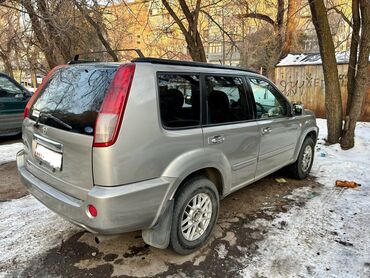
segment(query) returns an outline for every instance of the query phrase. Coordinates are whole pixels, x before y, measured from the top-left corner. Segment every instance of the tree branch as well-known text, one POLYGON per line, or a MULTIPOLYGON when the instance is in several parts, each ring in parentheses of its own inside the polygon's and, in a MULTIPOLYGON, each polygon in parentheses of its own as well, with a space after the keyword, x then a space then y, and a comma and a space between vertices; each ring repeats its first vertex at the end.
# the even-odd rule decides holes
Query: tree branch
POLYGON ((207 16, 223 33, 229 38, 233 46, 240 51, 240 49, 237 45, 234 40, 228 32, 226 32, 226 31, 212 16, 207 12, 203 10, 200 11, 207 16))
POLYGON ((101 26, 90 16, 86 10, 77 0, 73 0, 74 3, 77 8, 89 23, 95 30, 99 39, 104 46, 111 57, 112 57, 114 61, 119 61, 118 57, 111 47, 109 43, 105 38, 102 31, 101 26))
POLYGON ((162 0, 162 2, 165 7, 170 14, 171 16, 175 21, 181 30, 185 37, 189 37, 191 35, 188 32, 188 31, 180 19, 176 14, 169 4, 167 0, 162 0))
POLYGON ((338 7, 336 6, 334 6, 327 9, 327 12, 331 11, 329 10, 333 10, 340 15, 345 22, 352 28, 353 26, 352 22, 350 21, 343 12, 342 10, 338 9, 338 7))
POLYGON ((270 17, 266 15, 259 13, 255 12, 251 12, 246 14, 241 14, 241 17, 244 18, 252 18, 262 20, 274 26, 276 25, 275 21, 270 17))

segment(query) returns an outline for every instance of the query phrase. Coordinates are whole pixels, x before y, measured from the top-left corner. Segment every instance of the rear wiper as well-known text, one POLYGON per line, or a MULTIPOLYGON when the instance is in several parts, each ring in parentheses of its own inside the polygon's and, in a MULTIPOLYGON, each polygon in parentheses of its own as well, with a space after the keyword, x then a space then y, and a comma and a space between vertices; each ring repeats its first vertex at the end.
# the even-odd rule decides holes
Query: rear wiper
POLYGON ((34 123, 34 126, 37 127, 39 126, 39 121, 41 117, 45 117, 47 119, 51 119, 58 123, 59 124, 63 126, 69 130, 72 130, 72 126, 71 126, 58 118, 49 113, 41 112, 39 114, 38 120, 37 118, 35 125, 34 123))

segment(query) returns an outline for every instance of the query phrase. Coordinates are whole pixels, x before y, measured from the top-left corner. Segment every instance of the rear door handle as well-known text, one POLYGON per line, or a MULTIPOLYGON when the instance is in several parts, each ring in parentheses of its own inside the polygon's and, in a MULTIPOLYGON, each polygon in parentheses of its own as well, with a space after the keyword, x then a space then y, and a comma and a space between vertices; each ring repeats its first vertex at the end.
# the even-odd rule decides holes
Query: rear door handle
POLYGON ((208 144, 219 144, 224 142, 225 141, 225 137, 222 135, 215 135, 217 136, 209 137, 208 140, 208 144))
POLYGON ((271 133, 272 129, 269 127, 265 127, 263 128, 262 129, 262 134, 266 134, 271 133))

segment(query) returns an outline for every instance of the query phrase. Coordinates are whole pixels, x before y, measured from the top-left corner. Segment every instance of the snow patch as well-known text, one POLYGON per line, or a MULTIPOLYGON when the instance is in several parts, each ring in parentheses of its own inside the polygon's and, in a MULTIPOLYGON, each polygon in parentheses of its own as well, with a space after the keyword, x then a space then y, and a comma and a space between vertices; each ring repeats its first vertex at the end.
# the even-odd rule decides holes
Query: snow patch
MULTIPOLYGON (((283 59, 279 62, 277 66, 284 66, 303 65, 321 65, 322 61, 320 53, 312 53, 306 54, 303 53, 299 54, 289 54, 283 59)), ((348 65, 349 57, 349 51, 342 51, 336 53, 336 60, 338 64, 343 64, 347 63, 348 65)), ((370 54, 369 56, 369 62, 370 60, 370 54)))
POLYGON ((228 253, 228 251, 225 245, 221 243, 216 246, 215 250, 218 254, 218 258, 223 259, 225 259, 228 253))
POLYGON ((312 173, 323 186, 318 193, 312 196, 306 195, 310 192, 309 188, 295 189, 289 198, 299 198, 306 197, 308 201, 304 207, 295 207, 286 213, 281 213, 272 221, 272 225, 258 219, 248 225, 256 230, 267 229, 267 233, 262 241, 258 242, 258 254, 251 257, 246 255, 243 260, 245 267, 240 273, 245 277, 339 277, 343 278, 370 277, 370 234, 368 230, 370 226, 370 214, 368 209, 370 205, 370 123, 358 123, 356 129, 356 142, 354 148, 346 151, 340 149, 339 144, 328 146, 324 144, 327 135, 326 120, 316 119, 320 129, 320 133, 312 173), (363 184, 357 189, 338 188, 334 186, 337 179, 353 181, 363 184), (284 226, 278 225, 285 222, 284 226))
POLYGON ((370 123, 361 122, 357 123, 355 133, 355 147, 345 151, 341 149, 339 144, 329 145, 330 146, 325 145, 325 140, 327 136, 326 120, 322 119, 317 119, 317 124, 320 130, 319 139, 316 148, 316 154, 314 163, 312 169, 311 174, 317 177, 319 182, 326 185, 333 185, 336 180, 350 180, 364 185, 369 182, 370 178, 370 123))
POLYGON ((17 152, 23 149, 23 143, 14 143, 12 144, 4 145, 0 145, 0 165, 11 161, 15 161, 17 152))
POLYGON ((22 269, 33 258, 60 244, 62 240, 69 238, 73 234, 81 230, 66 221, 48 209, 31 196, 28 196, 20 199, 0 203, 0 245, 1 249, 0 256, 0 276, 5 275, 8 270, 22 269))

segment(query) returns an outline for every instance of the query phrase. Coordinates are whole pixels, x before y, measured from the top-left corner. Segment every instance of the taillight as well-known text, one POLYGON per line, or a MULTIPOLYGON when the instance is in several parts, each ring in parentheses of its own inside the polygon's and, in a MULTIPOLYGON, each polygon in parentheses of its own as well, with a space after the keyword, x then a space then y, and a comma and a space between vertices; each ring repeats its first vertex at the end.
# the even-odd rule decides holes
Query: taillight
POLYGON ((30 108, 36 99, 39 93, 50 77, 59 69, 65 66, 66 65, 60 65, 55 67, 43 78, 42 82, 30 99, 27 104, 24 110, 24 118, 28 117, 30 108))
POLYGON ((118 136, 130 90, 135 70, 135 64, 124 64, 119 67, 109 87, 103 102, 95 124, 94 139, 93 147, 106 147, 114 144, 118 136))
POLYGON ((95 218, 96 216, 97 218, 98 212, 95 206, 94 206, 90 204, 88 205, 88 209, 90 216, 95 218))

